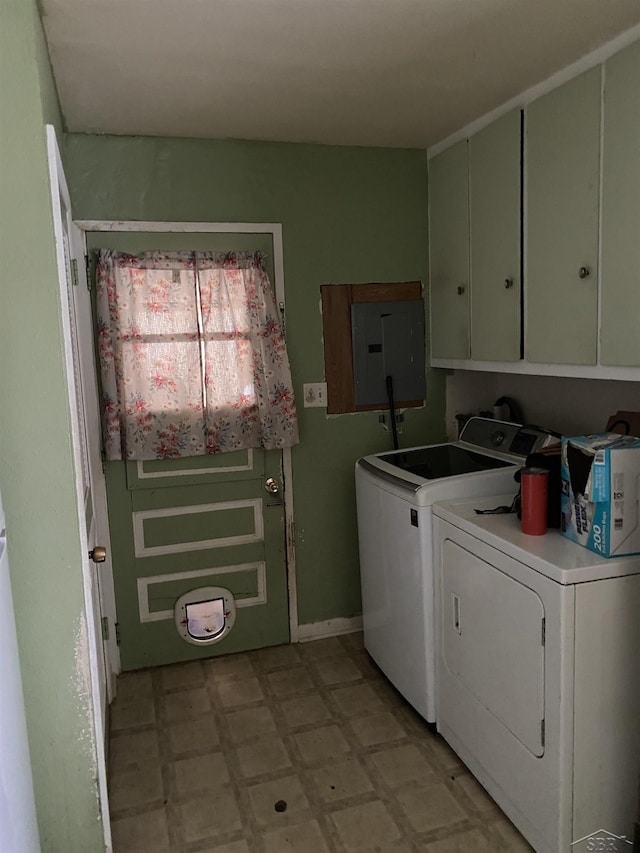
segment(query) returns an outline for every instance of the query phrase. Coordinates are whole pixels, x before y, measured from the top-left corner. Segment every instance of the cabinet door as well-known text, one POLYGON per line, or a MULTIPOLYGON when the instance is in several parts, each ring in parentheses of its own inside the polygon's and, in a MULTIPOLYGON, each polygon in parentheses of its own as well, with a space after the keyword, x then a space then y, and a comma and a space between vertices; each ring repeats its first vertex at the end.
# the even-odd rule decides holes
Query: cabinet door
POLYGON ((470 353, 469 344, 469 269, 468 174, 467 141, 463 140, 435 157, 429 162, 430 260, 430 271, 431 355, 436 358, 468 358, 470 353))
POLYGON ((599 153, 600 149, 600 67, 590 70, 549 93, 529 106, 526 113, 526 148, 525 152, 527 236, 526 257, 526 351, 528 360, 535 362, 577 364, 596 364, 597 348, 599 153))
POLYGON ((521 220, 520 185, 521 163, 521 112, 516 110, 502 117, 469 139, 471 288, 471 358, 478 360, 516 361, 520 358, 520 227, 521 220))
POLYGON ((640 42, 636 42, 607 61, 605 66, 604 99, 602 234, 601 331, 601 364, 640 366, 640 290, 638 278, 640 269, 640 42))

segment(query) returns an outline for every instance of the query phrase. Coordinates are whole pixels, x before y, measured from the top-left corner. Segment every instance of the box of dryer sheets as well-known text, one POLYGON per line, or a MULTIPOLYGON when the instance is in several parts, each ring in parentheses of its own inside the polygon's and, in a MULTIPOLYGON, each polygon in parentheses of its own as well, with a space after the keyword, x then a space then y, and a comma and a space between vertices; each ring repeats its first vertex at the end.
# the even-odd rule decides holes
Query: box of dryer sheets
POLYGON ((561 529, 565 536, 606 557, 640 553, 639 483, 640 475, 640 438, 612 433, 562 438, 561 474, 562 478, 561 529))

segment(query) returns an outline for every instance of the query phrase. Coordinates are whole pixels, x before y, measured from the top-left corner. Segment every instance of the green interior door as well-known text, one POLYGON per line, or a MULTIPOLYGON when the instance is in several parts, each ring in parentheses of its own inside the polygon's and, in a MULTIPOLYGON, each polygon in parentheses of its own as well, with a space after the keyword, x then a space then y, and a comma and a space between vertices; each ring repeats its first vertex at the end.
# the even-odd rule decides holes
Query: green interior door
MULTIPOLYGON (((124 670, 208 657, 287 642, 289 638, 288 599, 286 569, 282 467, 282 452, 252 449, 206 456, 139 462, 106 462, 106 479, 121 662, 124 670), (233 592, 237 609, 235 627, 218 643, 203 647, 187 644, 177 633, 173 614, 174 604, 182 594, 202 586, 221 586, 233 592), (271 477, 280 488, 277 493, 266 492, 264 483, 271 477)), ((109 248, 134 254, 154 250, 201 250, 205 251, 260 250, 266 254, 269 277, 274 284, 271 235, 256 234, 157 234, 101 232, 87 234, 88 248, 95 267, 96 249, 109 248)))

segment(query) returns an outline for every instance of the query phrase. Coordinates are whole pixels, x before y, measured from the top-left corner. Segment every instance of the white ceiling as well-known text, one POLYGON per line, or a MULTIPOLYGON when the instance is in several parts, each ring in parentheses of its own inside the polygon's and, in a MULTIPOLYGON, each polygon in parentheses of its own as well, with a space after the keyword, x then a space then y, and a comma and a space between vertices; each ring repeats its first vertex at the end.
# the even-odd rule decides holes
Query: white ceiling
POLYGON ((70 131, 122 134, 247 139, 426 148, 640 22, 640 0, 39 0, 65 120, 70 131))

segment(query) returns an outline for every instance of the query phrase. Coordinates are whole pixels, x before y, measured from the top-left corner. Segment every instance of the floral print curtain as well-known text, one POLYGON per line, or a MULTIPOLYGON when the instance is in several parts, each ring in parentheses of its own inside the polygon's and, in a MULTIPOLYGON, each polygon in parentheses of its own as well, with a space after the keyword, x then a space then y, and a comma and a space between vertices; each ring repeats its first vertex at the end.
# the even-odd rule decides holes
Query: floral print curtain
POLYGON ((282 448, 298 443, 297 421, 288 357, 274 296, 260 253, 147 253, 136 256, 101 249, 97 269, 98 342, 103 394, 103 424, 107 459, 143 460, 220 453, 249 447, 282 448))

